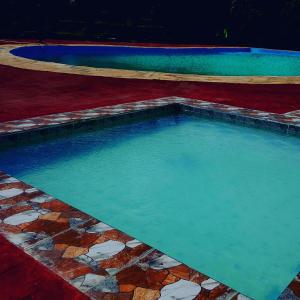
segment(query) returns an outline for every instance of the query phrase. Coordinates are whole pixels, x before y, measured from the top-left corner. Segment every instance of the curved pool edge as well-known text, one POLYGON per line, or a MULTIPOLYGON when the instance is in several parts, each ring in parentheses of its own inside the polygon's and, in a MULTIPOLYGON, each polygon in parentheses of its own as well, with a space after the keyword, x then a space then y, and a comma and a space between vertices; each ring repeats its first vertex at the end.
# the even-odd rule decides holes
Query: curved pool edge
MULTIPOLYGON (((300 84, 300 76, 212 76, 202 75, 186 74, 170 73, 127 70, 104 68, 98 68, 82 66, 74 66, 57 63, 34 60, 16 56, 10 52, 15 49, 21 47, 38 46, 41 44, 33 43, 25 45, 23 44, 14 44, 2 45, 0 48, 0 64, 17 68, 39 71, 45 71, 59 73, 71 74, 89 76, 110 77, 114 78, 135 79, 155 80, 176 81, 203 82, 224 83, 247 84, 300 84)), ((81 44, 68 44, 68 46, 80 46, 81 44)), ((98 46, 111 46, 105 44, 98 46)), ((89 44, 82 44, 84 46, 89 46, 89 44)))

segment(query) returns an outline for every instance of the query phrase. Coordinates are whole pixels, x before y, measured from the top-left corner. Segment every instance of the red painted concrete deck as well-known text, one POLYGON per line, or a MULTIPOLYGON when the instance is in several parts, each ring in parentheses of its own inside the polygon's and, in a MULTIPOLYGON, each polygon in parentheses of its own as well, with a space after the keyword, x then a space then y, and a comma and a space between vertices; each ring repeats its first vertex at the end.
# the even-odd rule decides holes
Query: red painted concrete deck
POLYGON ((28 118, 41 115, 99 107, 99 106, 171 96, 178 96, 205 100, 247 108, 279 113, 283 113, 300 109, 300 85, 259 85, 181 82, 150 80, 124 79, 76 75, 26 70, 5 66, 0 66, 0 122, 28 118))
POLYGON ((38 300, 70 299, 77 300, 88 300, 89 298, 63 280, 31 257, 26 254, 20 249, 13 245, 0 235, 0 289, 1 293, 0 298, 3 300, 29 300, 33 299, 38 300))

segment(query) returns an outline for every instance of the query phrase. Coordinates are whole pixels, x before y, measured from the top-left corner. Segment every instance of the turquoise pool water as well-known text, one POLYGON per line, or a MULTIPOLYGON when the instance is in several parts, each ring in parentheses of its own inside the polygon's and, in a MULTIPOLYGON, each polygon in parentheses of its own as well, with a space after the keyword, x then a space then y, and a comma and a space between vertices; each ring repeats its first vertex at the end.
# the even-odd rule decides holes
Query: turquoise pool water
POLYGON ((60 63, 64 64, 104 68, 109 68, 163 72, 172 73, 232 76, 300 76, 300 53, 298 52, 248 48, 155 48, 129 47, 107 46, 55 46, 39 46, 21 47, 11 51, 14 55, 37 60, 60 63))
POLYGON ((0 151, 0 169, 21 179, 137 238, 200 271, 256 299, 276 299, 300 269, 300 240, 299 236, 300 208, 300 155, 300 139, 255 129, 184 115, 173 115, 75 134, 32 145, 25 145, 0 151))

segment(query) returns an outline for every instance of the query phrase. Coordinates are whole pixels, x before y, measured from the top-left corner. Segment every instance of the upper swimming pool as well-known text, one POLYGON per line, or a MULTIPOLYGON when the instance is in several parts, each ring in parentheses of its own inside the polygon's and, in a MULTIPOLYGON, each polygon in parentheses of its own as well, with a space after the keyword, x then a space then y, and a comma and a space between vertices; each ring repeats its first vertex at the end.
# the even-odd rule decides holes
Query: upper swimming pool
POLYGON ((153 48, 114 46, 67 46, 48 45, 44 46, 30 46, 20 47, 12 50, 11 53, 17 56, 42 61, 53 62, 70 65, 131 70, 152 71, 170 73, 222 76, 300 76, 300 52, 261 49, 253 48, 153 48))

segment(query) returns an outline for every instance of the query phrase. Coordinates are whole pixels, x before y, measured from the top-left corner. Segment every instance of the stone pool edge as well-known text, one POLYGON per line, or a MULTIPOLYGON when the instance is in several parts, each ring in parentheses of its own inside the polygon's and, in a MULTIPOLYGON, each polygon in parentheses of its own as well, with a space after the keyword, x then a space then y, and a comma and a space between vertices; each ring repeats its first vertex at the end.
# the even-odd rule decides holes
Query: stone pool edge
MULTIPOLYGON (((156 299, 177 293, 179 288, 183 293, 194 293, 195 299, 202 299, 207 296, 211 299, 248 299, 247 297, 197 271, 196 271, 124 233, 105 224, 57 199, 50 196, 2 172, 0 176, 0 231, 6 238, 29 254, 93 299, 100 299, 104 297, 127 296, 129 300, 147 296, 156 299)), ((73 112, 62 113, 22 120, 0 123, 0 139, 16 140, 24 133, 28 134, 46 129, 52 130, 63 125, 73 126, 79 122, 85 122, 172 105, 179 105, 185 111, 199 114, 204 117, 215 118, 238 123, 300 136, 300 120, 299 116, 269 113, 198 100, 175 97, 167 97, 158 99, 135 102, 73 112)), ((278 299, 298 299, 294 292, 300 293, 300 272, 278 299)))

